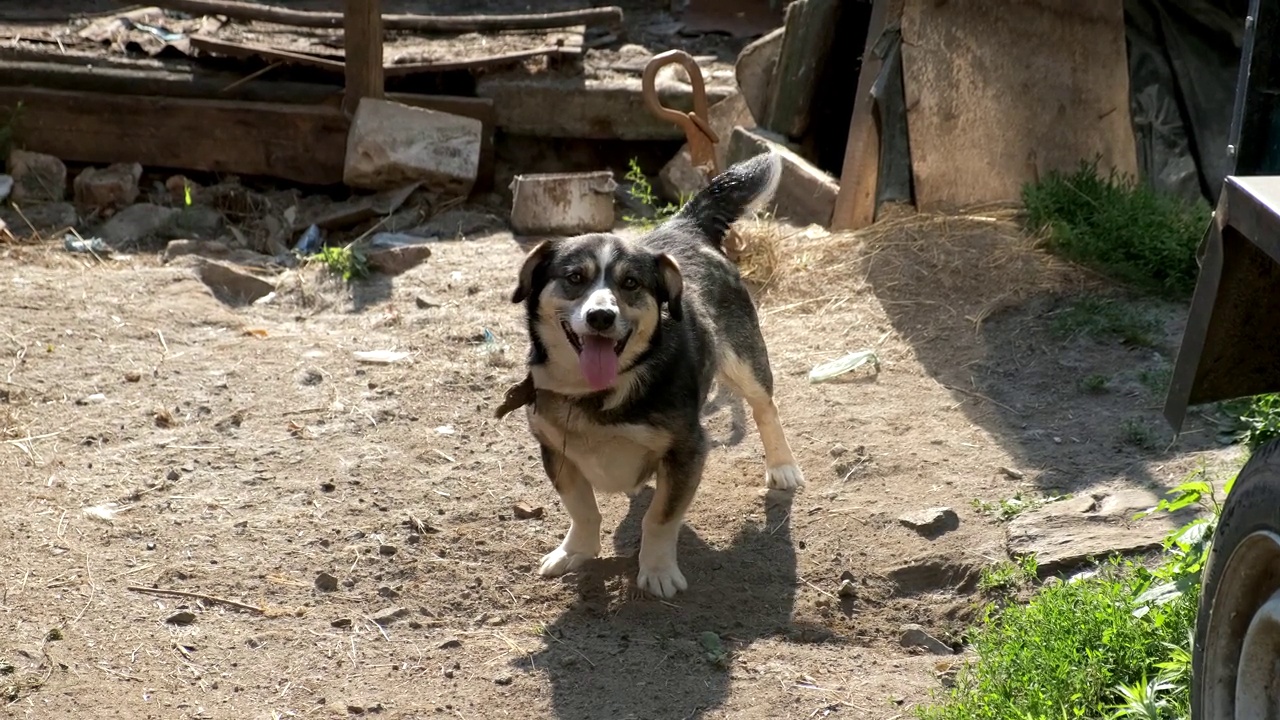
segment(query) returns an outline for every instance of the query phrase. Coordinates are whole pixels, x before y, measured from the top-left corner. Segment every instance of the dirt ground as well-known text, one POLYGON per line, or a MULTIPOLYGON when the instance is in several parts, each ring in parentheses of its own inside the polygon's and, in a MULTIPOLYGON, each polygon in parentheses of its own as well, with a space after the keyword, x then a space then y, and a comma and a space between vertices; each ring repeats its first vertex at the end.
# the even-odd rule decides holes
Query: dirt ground
POLYGON ((1197 462, 1225 457, 1199 419, 1174 446, 1158 416, 1161 394, 1144 389, 1138 374, 1166 367, 1182 327, 1180 307, 1149 305, 1168 322, 1155 350, 1049 329, 1076 294, 1110 291, 1085 273, 1049 260, 1003 219, 912 219, 886 222, 857 237, 791 233, 781 242, 775 271, 756 269, 763 326, 772 353, 782 413, 809 485, 793 497, 764 493, 761 444, 741 405, 718 396, 706 420, 718 442, 679 545, 689 591, 666 603, 634 591, 639 518, 649 497, 601 499, 610 538, 603 559, 557 581, 536 577, 537 559, 556 545, 567 524, 521 415, 491 417, 504 389, 523 375, 523 327, 508 297, 522 251, 508 235, 438 245, 431 260, 394 280, 370 280, 348 292, 317 268, 287 274, 271 302, 238 308, 219 303, 183 261, 164 265, 150 254, 99 262, 49 246, 0 246, 0 674, 6 716, 39 718, 528 717, 587 718, 902 718, 940 689, 938 658, 899 646, 900 626, 912 622, 951 642, 975 616, 977 570, 1005 556, 1003 528, 971 502, 1092 488, 1177 483, 1197 462), (898 523, 900 513, 935 506, 954 507, 960 527, 931 541, 898 523), (815 363, 874 347, 882 366, 812 385, 806 375, 815 363), (407 351, 407 360, 389 365, 360 363, 354 351, 407 351), (1112 377, 1110 393, 1081 393, 1080 378, 1099 372, 1112 377), (716 633, 729 654, 718 661, 701 645, 706 632, 716 633), (1155 443, 1132 443, 1135 422, 1149 427, 1155 443), (189 597, 154 596, 130 586, 194 593, 189 597), (541 518, 516 518, 517 503, 542 510, 541 518), (855 583, 852 597, 837 596, 842 576, 855 583))

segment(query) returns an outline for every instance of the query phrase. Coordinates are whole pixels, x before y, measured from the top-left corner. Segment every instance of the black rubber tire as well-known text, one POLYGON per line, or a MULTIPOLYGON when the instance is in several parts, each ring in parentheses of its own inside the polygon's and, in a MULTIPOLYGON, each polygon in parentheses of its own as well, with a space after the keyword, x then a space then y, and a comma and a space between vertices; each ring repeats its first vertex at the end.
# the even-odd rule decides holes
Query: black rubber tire
MULTIPOLYGON (((1257 449, 1239 473, 1224 506, 1222 515, 1213 536, 1212 547, 1203 572, 1193 655, 1191 698, 1191 720, 1224 720, 1210 715, 1202 705, 1205 701, 1204 647, 1210 622, 1210 606, 1220 583, 1222 570, 1227 560, 1244 538, 1257 531, 1266 530, 1280 533, 1280 440, 1274 440, 1257 449)), ((1266 600, 1265 595, 1258 603, 1266 600)))

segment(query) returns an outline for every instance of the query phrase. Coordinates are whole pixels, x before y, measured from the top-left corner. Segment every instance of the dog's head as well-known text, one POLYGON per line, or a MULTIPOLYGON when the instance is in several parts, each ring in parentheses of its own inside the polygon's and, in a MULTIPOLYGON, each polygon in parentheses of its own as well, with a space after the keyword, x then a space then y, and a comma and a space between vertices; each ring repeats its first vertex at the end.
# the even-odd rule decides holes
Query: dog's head
POLYGON ((677 262, 667 254, 653 252, 634 242, 609 234, 596 234, 567 239, 544 241, 527 254, 511 301, 530 305, 530 320, 551 364, 577 367, 590 389, 600 391, 612 386, 621 372, 625 372, 648 348, 665 314, 674 321, 680 321, 683 282, 677 262))

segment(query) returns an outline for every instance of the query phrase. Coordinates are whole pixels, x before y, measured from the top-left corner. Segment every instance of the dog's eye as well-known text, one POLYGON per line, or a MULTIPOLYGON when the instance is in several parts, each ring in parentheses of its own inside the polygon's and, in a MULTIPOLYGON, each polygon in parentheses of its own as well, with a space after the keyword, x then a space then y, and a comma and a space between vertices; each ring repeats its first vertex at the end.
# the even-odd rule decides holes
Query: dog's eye
POLYGON ((578 285, 582 283, 584 279, 582 273, 577 271, 573 271, 566 276, 566 281, 573 285, 578 285))
POLYGON ((630 291, 639 288, 639 282, 633 277, 627 277, 622 281, 621 286, 624 290, 630 291))

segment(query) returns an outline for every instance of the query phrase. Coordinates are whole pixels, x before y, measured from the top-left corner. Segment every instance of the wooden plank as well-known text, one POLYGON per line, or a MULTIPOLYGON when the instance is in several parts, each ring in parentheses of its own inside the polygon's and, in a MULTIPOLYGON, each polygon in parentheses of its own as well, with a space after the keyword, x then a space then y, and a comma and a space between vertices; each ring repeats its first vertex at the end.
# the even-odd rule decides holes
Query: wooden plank
MULTIPOLYGON (((511 15, 434 16, 410 14, 387 15, 382 18, 385 30, 403 30, 444 33, 489 32, 516 30, 548 29, 578 25, 603 25, 620 28, 623 20, 622 7, 607 6, 560 12, 511 15)), ((153 0, 147 5, 199 15, 220 15, 233 19, 259 21, 299 27, 324 28, 343 28, 343 14, 332 12, 319 12, 296 10, 257 3, 228 0, 153 0)), ((122 4, 133 5, 135 0, 117 0, 122 4)))
MULTIPOLYGON (((346 64, 342 61, 318 57, 313 55, 278 49, 256 44, 227 41, 200 35, 190 35, 189 40, 191 47, 206 53, 242 59, 256 58, 288 65, 312 67, 334 73, 346 75, 346 64)), ((348 0, 355 3, 361 0, 348 0)))
POLYGON ((933 0, 906 0, 902 19, 904 83, 916 205, 921 211, 946 211, 987 204, 1020 201, 1022 187, 1052 170, 1073 171, 1080 161, 1100 157, 1099 169, 1104 175, 1112 169, 1136 176, 1136 147, 1131 122, 1128 66, 1122 3, 1111 0, 1041 0, 1031 3, 938 3, 933 0))
POLYGON ((787 6, 785 28, 771 90, 771 96, 762 126, 791 138, 801 138, 808 129, 811 105, 814 101, 820 72, 833 41, 837 15, 840 4, 840 0, 798 0, 787 6))
POLYGON ((275 177, 304 184, 323 185, 341 183, 349 121, 342 111, 336 107, 119 95, 0 86, 0 107, 12 107, 21 101, 23 109, 15 140, 19 147, 56 156, 67 161, 93 163, 140 162, 143 166, 275 177))
POLYGON ((854 230, 871 225, 875 217, 881 135, 879 126, 873 112, 874 106, 871 89, 882 68, 882 60, 874 55, 873 48, 892 18, 895 22, 901 16, 903 0, 874 0, 857 84, 856 93, 840 180, 840 188, 832 218, 832 230, 854 230))
POLYGON ((383 65, 383 28, 381 10, 381 0, 346 0, 343 33, 345 80, 343 106, 345 112, 354 113, 361 100, 366 98, 379 99, 384 98, 385 84, 383 65))

